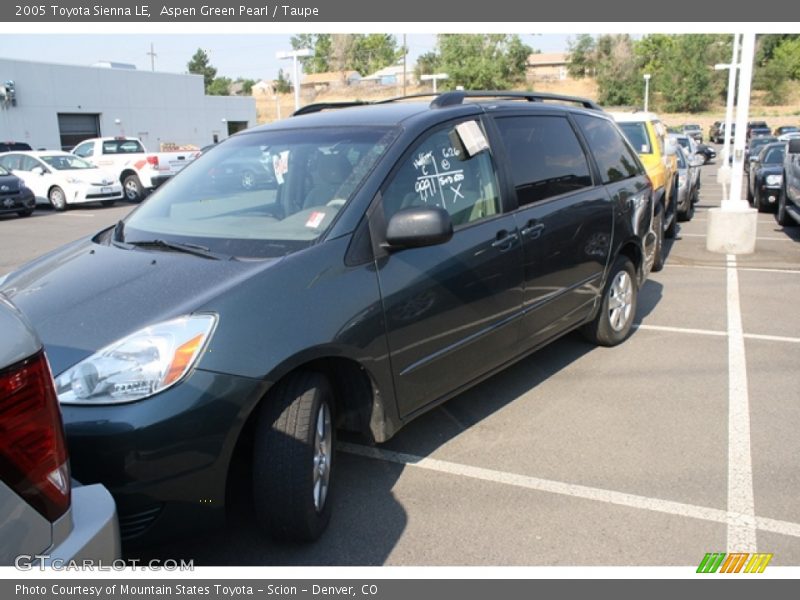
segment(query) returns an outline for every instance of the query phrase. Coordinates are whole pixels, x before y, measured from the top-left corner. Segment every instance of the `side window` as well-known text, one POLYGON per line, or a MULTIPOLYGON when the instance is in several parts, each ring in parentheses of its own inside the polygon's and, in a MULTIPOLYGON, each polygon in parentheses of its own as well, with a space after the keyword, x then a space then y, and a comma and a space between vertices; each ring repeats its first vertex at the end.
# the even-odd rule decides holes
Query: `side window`
POLYGON ((510 163, 519 205, 522 206, 592 186, 592 180, 587 159, 572 127, 566 117, 554 116, 529 116, 523 117, 503 117, 496 120, 510 163))
POLYGON ((587 115, 577 115, 576 119, 584 133, 590 148, 597 162, 602 179, 605 184, 637 176, 642 173, 637 157, 625 140, 617 127, 606 119, 587 115))
POLYGON ((91 156, 93 152, 94 142, 86 142, 88 143, 81 144, 74 150, 74 154, 80 157, 86 158, 91 156))
POLYGON ((0 165, 9 171, 15 170, 19 170, 20 155, 11 154, 0 157, 0 165))
POLYGON ((21 170, 26 171, 30 171, 36 167, 40 167, 42 165, 38 161, 28 156, 21 156, 21 170))
POLYGON ((383 194, 383 206, 387 222, 398 210, 418 206, 433 206, 444 208, 450 214, 455 228, 492 216, 500 212, 500 203, 496 175, 489 152, 483 152, 465 161, 459 161, 448 135, 453 126, 449 126, 425 137, 404 161, 383 194))

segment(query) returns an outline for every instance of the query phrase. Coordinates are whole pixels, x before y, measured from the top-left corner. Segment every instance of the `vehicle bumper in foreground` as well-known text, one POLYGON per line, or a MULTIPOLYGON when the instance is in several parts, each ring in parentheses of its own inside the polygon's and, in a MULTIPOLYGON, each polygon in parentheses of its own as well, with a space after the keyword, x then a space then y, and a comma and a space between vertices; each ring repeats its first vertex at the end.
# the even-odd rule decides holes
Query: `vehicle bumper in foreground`
POLYGON ((224 513, 226 485, 229 464, 240 432, 251 411, 266 391, 266 384, 262 381, 197 370, 187 380, 155 396, 131 403, 106 406, 62 405, 73 475, 86 483, 101 482, 110 490, 117 504, 122 540, 145 537, 149 540, 166 538, 174 531, 222 520, 224 513))

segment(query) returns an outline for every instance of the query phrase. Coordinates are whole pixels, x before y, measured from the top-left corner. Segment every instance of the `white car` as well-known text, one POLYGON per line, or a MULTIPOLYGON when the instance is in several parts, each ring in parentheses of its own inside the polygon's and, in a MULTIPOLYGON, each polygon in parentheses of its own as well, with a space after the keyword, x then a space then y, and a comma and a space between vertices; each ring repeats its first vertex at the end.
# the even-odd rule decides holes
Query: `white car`
POLYGON ((50 204, 56 210, 64 210, 70 205, 91 202, 99 202, 104 206, 111 206, 115 201, 123 199, 123 192, 121 183, 105 170, 100 169, 83 159, 67 152, 55 151, 30 151, 28 152, 11 152, 0 154, 0 164, 24 181, 26 186, 35 193, 37 204, 50 204))

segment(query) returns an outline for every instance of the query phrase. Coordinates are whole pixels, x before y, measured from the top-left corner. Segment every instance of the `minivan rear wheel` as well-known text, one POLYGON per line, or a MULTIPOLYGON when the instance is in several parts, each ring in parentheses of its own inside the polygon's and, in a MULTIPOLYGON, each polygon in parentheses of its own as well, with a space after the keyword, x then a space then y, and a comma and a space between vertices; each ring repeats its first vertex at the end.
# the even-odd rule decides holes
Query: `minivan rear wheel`
POLYGON ((614 264, 605 288, 601 307, 594 320, 583 328, 583 333, 590 341, 603 346, 614 346, 625 340, 631 331, 636 310, 638 295, 638 287, 636 281, 636 270, 630 259, 625 256, 619 256, 614 264))
POLYGON ((253 465, 253 491, 256 517, 263 530, 275 539, 300 542, 314 541, 323 533, 330 521, 334 478, 335 427, 333 394, 329 383, 323 375, 309 370, 291 374, 276 386, 263 401, 257 421, 253 465))

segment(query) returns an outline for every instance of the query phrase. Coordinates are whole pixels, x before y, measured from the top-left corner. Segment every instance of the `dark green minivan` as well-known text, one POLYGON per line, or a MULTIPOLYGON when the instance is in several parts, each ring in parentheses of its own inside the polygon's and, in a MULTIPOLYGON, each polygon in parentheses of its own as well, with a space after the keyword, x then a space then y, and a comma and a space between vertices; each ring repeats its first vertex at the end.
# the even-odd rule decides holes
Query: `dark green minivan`
POLYGON ((115 496, 125 539, 165 535, 179 525, 212 522, 224 512, 232 465, 249 473, 257 518, 266 532, 282 539, 312 540, 327 526, 336 485, 335 431, 348 429, 383 443, 410 420, 571 330, 581 328, 590 339, 607 346, 622 342, 631 331, 638 290, 652 266, 654 244, 652 187, 638 158, 613 121, 591 101, 531 93, 447 92, 425 101, 407 99, 360 106, 312 105, 293 118, 239 133, 205 153, 113 227, 37 259, 0 281, 0 286, 37 328, 53 365, 75 476, 84 483, 103 482, 115 496), (239 176, 238 170, 257 170, 253 177, 239 176))

